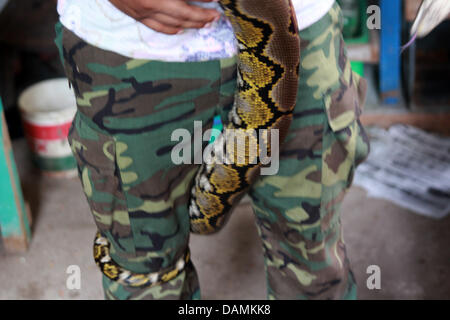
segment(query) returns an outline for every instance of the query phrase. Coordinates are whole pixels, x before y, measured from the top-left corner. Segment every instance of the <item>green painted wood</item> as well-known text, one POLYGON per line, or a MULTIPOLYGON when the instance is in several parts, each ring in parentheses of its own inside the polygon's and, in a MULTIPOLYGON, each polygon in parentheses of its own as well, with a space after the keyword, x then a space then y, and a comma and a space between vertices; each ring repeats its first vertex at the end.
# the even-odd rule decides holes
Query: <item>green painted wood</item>
POLYGON ((13 239, 16 246, 26 245, 31 238, 30 223, 26 212, 25 205, 13 153, 5 124, 1 99, 0 100, 0 113, 1 117, 0 122, 0 230, 4 243, 6 239, 13 239))

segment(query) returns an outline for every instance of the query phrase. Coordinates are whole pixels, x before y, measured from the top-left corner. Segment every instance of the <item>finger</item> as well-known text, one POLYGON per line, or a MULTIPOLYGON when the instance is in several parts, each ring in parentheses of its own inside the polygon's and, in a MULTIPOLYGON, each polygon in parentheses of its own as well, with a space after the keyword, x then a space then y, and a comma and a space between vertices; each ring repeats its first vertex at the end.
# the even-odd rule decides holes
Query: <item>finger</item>
POLYGON ((194 21, 190 21, 182 20, 166 15, 162 13, 157 13, 159 14, 153 14, 151 18, 164 25, 172 27, 185 29, 190 28, 201 28, 205 26, 205 23, 198 22, 194 21))
POLYGON ((143 19, 139 21, 148 27, 158 32, 171 35, 177 34, 183 31, 183 29, 178 27, 169 26, 161 23, 153 19, 146 18, 148 19, 143 19))
POLYGON ((194 5, 189 5, 182 1, 171 1, 166 3, 166 9, 169 11, 163 12, 181 20, 189 21, 193 21, 203 23, 211 22, 220 18, 220 14, 217 10, 211 9, 202 8, 194 5))

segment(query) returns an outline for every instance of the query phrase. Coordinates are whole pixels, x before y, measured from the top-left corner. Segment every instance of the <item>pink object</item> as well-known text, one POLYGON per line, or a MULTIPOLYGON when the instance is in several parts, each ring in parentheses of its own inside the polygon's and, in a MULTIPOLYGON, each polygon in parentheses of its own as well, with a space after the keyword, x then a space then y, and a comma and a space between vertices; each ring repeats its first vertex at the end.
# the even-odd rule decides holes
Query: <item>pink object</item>
POLYGON ((417 38, 417 31, 412 37, 406 44, 402 46, 401 50, 401 54, 402 53, 414 43, 417 38))

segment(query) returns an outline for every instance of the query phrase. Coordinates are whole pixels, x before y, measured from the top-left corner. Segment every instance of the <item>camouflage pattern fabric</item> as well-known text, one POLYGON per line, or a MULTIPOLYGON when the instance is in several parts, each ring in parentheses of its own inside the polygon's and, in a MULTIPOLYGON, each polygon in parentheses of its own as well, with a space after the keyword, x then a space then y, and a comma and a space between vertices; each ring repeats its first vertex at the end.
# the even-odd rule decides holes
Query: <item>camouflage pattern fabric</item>
POLYGON ((340 205, 351 183, 356 166, 365 159, 369 151, 369 142, 359 120, 365 98, 366 82, 351 71, 350 62, 347 58, 342 33, 342 15, 338 5, 334 5, 327 15, 312 26, 300 32, 302 50, 299 88, 296 108, 288 137, 280 152, 280 169, 277 176, 262 176, 250 191, 259 231, 263 245, 267 276, 268 295, 270 299, 356 299, 356 284, 347 259, 340 221, 340 205))
MULTIPOLYGON (((79 174, 86 197, 99 230, 111 242, 111 258, 126 269, 138 273, 152 273, 171 266, 187 251, 189 236, 189 218, 187 201, 197 165, 175 165, 171 160, 171 150, 178 142, 171 142, 171 132, 178 128, 188 129, 193 137, 194 120, 203 121, 204 131, 212 126, 213 119, 219 110, 230 109, 232 105, 236 79, 235 59, 205 62, 173 63, 130 59, 89 45, 61 25, 57 25, 57 41, 68 79, 76 94, 78 109, 69 134, 69 142, 78 164, 79 174)), ((181 275, 160 287, 133 289, 120 286, 104 279, 105 296, 110 299, 187 299, 199 297, 198 282, 194 267, 190 263, 181 275)))
MULTIPOLYGON (((171 142, 171 132, 182 127, 194 133, 194 120, 202 121, 204 130, 211 127, 214 116, 219 114, 225 122, 232 105, 236 83, 236 59, 181 63, 130 59, 89 45, 61 25, 57 25, 57 42, 67 76, 76 94, 78 109, 69 134, 69 141, 78 164, 80 179, 98 229, 111 243, 111 257, 123 267, 136 273, 150 273, 173 265, 187 249, 189 238, 188 198, 193 178, 199 165, 175 165, 171 160, 171 150, 178 142, 171 142)), ((262 176, 249 192, 251 196, 264 251, 268 281, 268 297, 272 299, 355 298, 355 284, 346 256, 339 218, 339 206, 351 182, 355 166, 367 156, 369 143, 358 119, 363 103, 365 83, 352 73, 342 38, 342 17, 337 5, 316 24, 300 33, 302 40, 302 61, 298 100, 289 135, 280 153, 280 170, 277 176, 262 176)), ((191 262, 178 277, 160 286, 133 288, 122 286, 102 276, 106 299, 200 299, 197 274, 191 262)))

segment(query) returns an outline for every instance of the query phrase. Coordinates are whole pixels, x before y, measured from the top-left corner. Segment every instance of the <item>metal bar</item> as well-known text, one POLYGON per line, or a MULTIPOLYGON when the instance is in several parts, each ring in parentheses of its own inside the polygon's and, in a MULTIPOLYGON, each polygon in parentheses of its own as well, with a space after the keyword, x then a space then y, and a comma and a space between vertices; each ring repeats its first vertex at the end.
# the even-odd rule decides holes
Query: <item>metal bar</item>
POLYGON ((402 6, 401 0, 380 0, 381 10, 381 21, 380 58, 380 90, 383 103, 390 104, 399 104, 401 93, 401 72, 400 68, 401 64, 401 58, 400 54, 401 42, 402 6))

